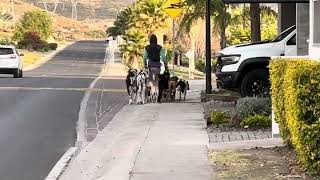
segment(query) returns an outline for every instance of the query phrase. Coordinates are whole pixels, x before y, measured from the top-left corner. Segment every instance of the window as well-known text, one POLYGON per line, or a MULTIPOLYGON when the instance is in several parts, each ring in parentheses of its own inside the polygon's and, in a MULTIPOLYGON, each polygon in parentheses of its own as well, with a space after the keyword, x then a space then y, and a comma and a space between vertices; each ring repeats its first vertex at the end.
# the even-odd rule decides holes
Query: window
POLYGON ((0 48, 0 55, 5 55, 14 54, 14 53, 13 49, 9 48, 0 48))
POLYGON ((320 44, 320 17, 319 19, 320 15, 320 1, 314 1, 314 17, 313 15, 314 19, 314 43, 319 44, 320 44))
POLYGON ((296 45, 297 44, 296 41, 296 35, 293 36, 293 37, 288 40, 287 44, 288 46, 292 45, 296 45))
POLYGON ((286 37, 296 29, 296 26, 293 26, 283 32, 279 35, 278 36, 277 38, 272 41, 274 42, 279 42, 286 38, 286 37))

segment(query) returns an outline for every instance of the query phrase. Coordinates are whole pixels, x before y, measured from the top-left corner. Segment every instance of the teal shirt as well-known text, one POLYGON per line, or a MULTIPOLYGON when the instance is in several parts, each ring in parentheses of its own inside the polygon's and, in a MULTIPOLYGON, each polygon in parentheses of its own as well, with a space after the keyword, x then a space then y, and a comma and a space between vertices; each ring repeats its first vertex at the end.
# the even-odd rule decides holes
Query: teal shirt
MULTIPOLYGON (((163 61, 163 62, 166 66, 167 63, 166 56, 166 51, 163 47, 160 52, 160 60, 163 61)), ((143 58, 145 66, 147 64, 147 60, 149 59, 148 53, 146 49, 144 49, 144 57, 143 58)))

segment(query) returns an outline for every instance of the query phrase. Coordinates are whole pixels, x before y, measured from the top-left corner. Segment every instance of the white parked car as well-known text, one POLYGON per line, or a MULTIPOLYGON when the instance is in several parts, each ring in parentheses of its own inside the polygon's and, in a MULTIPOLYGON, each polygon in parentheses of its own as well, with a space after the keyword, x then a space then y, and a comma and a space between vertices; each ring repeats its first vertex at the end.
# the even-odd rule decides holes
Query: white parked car
POLYGON ((268 68, 271 57, 276 56, 297 56, 296 33, 296 27, 292 26, 281 34, 275 39, 273 41, 253 43, 243 44, 228 47, 219 52, 217 56, 218 60, 217 70, 216 74, 218 87, 240 91, 243 96, 268 96, 270 87, 269 76, 269 70, 268 68))
POLYGON ((18 54, 18 53, 15 47, 13 46, 0 45, 0 74, 13 74, 14 78, 22 78, 23 76, 22 64, 23 65, 21 58, 19 57, 24 55, 22 54, 18 54))

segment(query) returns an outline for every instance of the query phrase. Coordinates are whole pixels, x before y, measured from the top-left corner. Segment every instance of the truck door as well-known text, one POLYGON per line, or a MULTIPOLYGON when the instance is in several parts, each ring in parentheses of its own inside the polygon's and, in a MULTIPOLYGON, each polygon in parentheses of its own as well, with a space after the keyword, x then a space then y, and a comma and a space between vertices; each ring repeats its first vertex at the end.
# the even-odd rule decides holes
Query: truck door
POLYGON ((297 46, 296 39, 296 35, 293 36, 286 42, 285 47, 285 56, 297 56, 297 46))

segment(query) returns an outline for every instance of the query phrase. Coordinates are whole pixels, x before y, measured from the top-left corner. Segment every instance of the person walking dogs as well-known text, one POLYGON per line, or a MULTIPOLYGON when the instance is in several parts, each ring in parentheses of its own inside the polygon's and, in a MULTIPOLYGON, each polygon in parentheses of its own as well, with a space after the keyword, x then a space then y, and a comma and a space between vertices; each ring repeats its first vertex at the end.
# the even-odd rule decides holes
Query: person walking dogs
POLYGON ((159 82, 160 74, 163 74, 167 67, 166 55, 166 51, 162 46, 158 45, 156 35, 152 34, 149 39, 150 43, 149 45, 145 47, 144 54, 144 66, 149 72, 149 77, 151 81, 155 83, 155 84, 158 88, 158 100, 157 100, 160 104, 162 95, 159 89, 159 82))

